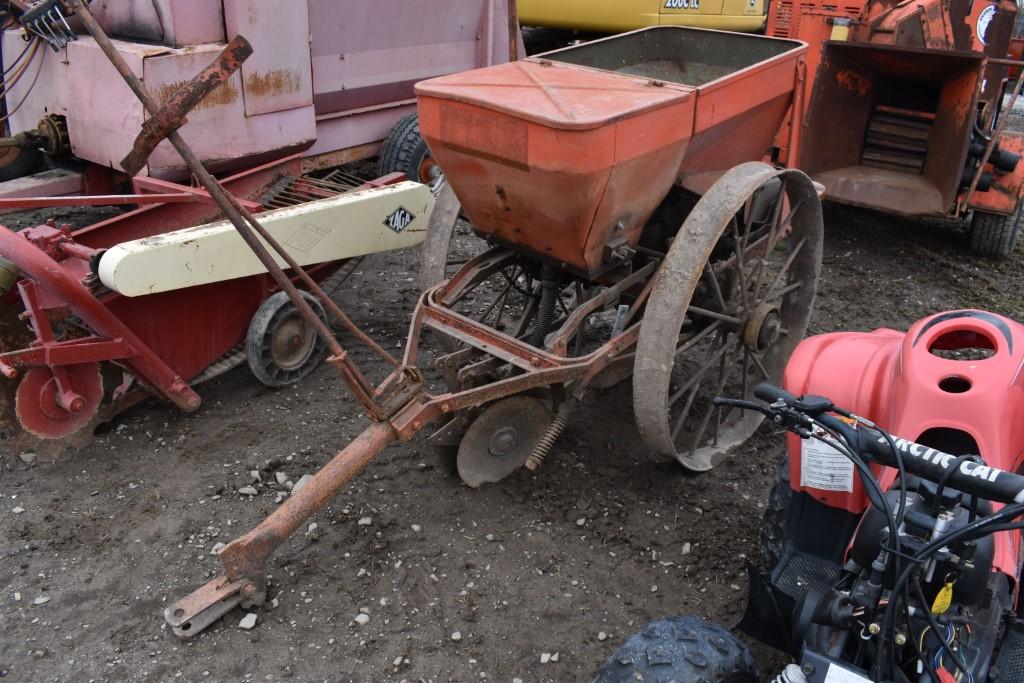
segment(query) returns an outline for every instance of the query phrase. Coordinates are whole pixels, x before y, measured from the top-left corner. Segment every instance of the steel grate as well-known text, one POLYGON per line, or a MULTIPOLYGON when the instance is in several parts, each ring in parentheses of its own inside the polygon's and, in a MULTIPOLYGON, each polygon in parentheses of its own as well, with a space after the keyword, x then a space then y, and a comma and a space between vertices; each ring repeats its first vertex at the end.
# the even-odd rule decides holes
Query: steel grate
POLYGON ((262 198, 261 203, 269 209, 277 209, 295 206, 308 202, 338 196, 354 190, 365 185, 365 181, 336 169, 323 178, 286 176, 272 186, 262 198))

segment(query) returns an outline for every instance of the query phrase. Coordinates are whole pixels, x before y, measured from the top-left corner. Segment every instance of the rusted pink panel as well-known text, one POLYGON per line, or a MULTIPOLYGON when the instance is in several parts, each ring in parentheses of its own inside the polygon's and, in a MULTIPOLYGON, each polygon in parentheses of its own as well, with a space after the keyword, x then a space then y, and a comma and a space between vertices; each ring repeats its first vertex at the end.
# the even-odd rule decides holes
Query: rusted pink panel
POLYGON ((507 0, 344 0, 308 0, 310 19, 315 100, 318 115, 370 107, 383 106, 413 99, 413 85, 421 80, 508 60, 507 0))
MULTIPOLYGON (((59 87, 52 87, 51 83, 63 83, 65 76, 65 51, 57 52, 41 47, 37 52, 25 75, 14 85, 6 95, 7 111, 17 109, 11 116, 8 122, 10 132, 15 133, 33 129, 41 118, 51 113, 62 114, 66 112, 67 91, 59 87), (30 88, 34 80, 36 85, 30 88)), ((24 32, 20 29, 3 32, 2 44, 3 50, 3 64, 12 65, 25 48, 26 44, 23 39, 24 32)))
MULTIPOLYGON (((74 153, 81 158, 117 168, 119 162, 131 148, 143 120, 143 108, 120 76, 91 38, 82 37, 68 45, 66 72, 61 82, 45 86, 66 89, 68 130, 74 153)), ((169 48, 116 41, 119 52, 136 75, 143 77, 143 60, 148 56, 167 52, 169 48)))
POLYGON ((99 21, 111 35, 117 38, 145 40, 172 47, 179 47, 225 41, 222 3, 218 0, 101 0, 92 2, 90 7, 99 21))
MULTIPOLYGON (((278 150, 306 148, 316 137, 315 123, 311 106, 247 117, 245 98, 242 93, 242 74, 236 73, 188 115, 189 123, 181 129, 183 135, 206 162, 217 167, 229 162, 278 150)), ((145 83, 152 94, 164 99, 213 60, 223 48, 218 45, 203 45, 190 50, 150 58, 145 61, 145 83)), ((163 142, 150 158, 150 173, 160 175, 184 166, 170 143, 163 142)))
MULTIPOLYGON (((309 44, 309 17, 304 0, 290 0, 284 4, 277 0, 224 0, 224 15, 227 32, 232 36, 239 34, 244 35, 254 47, 254 53, 242 66, 245 112, 251 116, 308 106, 314 103, 309 44)), ((338 5, 349 5, 348 0, 338 5)))

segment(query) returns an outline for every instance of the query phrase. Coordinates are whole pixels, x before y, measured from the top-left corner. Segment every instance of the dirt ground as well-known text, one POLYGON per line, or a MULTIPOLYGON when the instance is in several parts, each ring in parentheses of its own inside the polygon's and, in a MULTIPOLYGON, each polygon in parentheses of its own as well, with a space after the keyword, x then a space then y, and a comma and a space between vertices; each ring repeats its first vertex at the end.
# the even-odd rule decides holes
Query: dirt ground
MULTIPOLYGON (((253 631, 237 628, 244 613, 237 609, 199 638, 180 642, 163 623, 162 609, 218 573, 214 544, 228 542, 264 518, 282 497, 276 474, 291 482, 314 472, 368 423, 328 366, 292 389, 266 390, 242 367, 201 386, 204 408, 189 416, 152 401, 120 416, 88 449, 51 464, 7 452, 0 462, 0 677, 15 681, 473 681, 587 681, 618 644, 651 618, 689 612, 734 625, 744 608, 746 559, 756 557, 756 532, 782 438, 766 428, 720 468, 697 477, 651 459, 636 434, 628 384, 591 396, 538 475, 523 473, 481 490, 471 490, 440 469, 422 436, 387 450, 316 518, 317 534, 298 534, 271 560, 271 600, 253 631), (254 498, 237 492, 248 485, 259 490, 254 498)), ((905 326, 944 308, 976 307, 1023 319, 1024 252, 1002 263, 968 256, 962 231, 947 225, 926 225, 835 206, 827 207, 824 270, 811 332, 905 326)), ((414 253, 369 258, 336 297, 360 324, 389 348, 403 341, 416 292, 414 253)), ((780 660, 771 651, 754 648, 766 678, 777 673, 780 660)), ((475 238, 462 234, 463 249, 475 238)))

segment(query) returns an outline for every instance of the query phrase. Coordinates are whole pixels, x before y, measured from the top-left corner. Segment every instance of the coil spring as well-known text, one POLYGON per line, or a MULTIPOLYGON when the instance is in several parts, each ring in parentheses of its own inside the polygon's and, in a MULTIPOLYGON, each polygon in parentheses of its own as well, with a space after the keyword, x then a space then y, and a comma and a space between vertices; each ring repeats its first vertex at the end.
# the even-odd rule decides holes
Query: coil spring
POLYGON ((544 434, 539 440, 524 466, 531 471, 535 471, 542 465, 544 460, 568 425, 569 418, 577 401, 571 400, 564 403, 544 434))
POLYGON ((542 282, 541 299, 538 306, 537 315, 530 339, 530 344, 537 348, 543 348, 545 339, 551 324, 555 318, 559 284, 558 272, 546 266, 542 272, 542 282))
POLYGON ((807 679, 800 667, 795 664, 789 664, 782 672, 772 679, 772 683, 807 683, 807 679))

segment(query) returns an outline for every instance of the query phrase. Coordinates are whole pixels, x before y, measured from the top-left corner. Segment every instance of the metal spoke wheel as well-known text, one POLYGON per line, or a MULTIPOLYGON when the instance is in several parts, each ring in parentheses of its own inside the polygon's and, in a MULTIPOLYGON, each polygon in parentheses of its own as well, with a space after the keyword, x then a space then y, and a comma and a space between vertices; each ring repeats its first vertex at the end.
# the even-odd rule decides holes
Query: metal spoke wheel
MULTIPOLYGON (((282 387, 306 378, 326 357, 326 347, 312 326, 306 321, 285 292, 278 292, 264 301, 253 317, 246 337, 246 353, 249 367, 259 381, 268 387, 282 387)), ((319 317, 326 323, 326 315, 320 302, 310 293, 302 291, 302 295, 319 317)))
POLYGON ((707 471, 716 465, 732 447, 748 439, 760 424, 761 416, 712 406, 713 396, 750 397, 757 382, 778 382, 789 356, 806 331, 820 272, 823 227, 820 201, 812 181, 800 171, 775 169, 757 161, 732 168, 705 193, 681 226, 659 270, 645 310, 638 341, 633 383, 635 418, 644 443, 657 454, 676 459, 692 471, 707 471))

